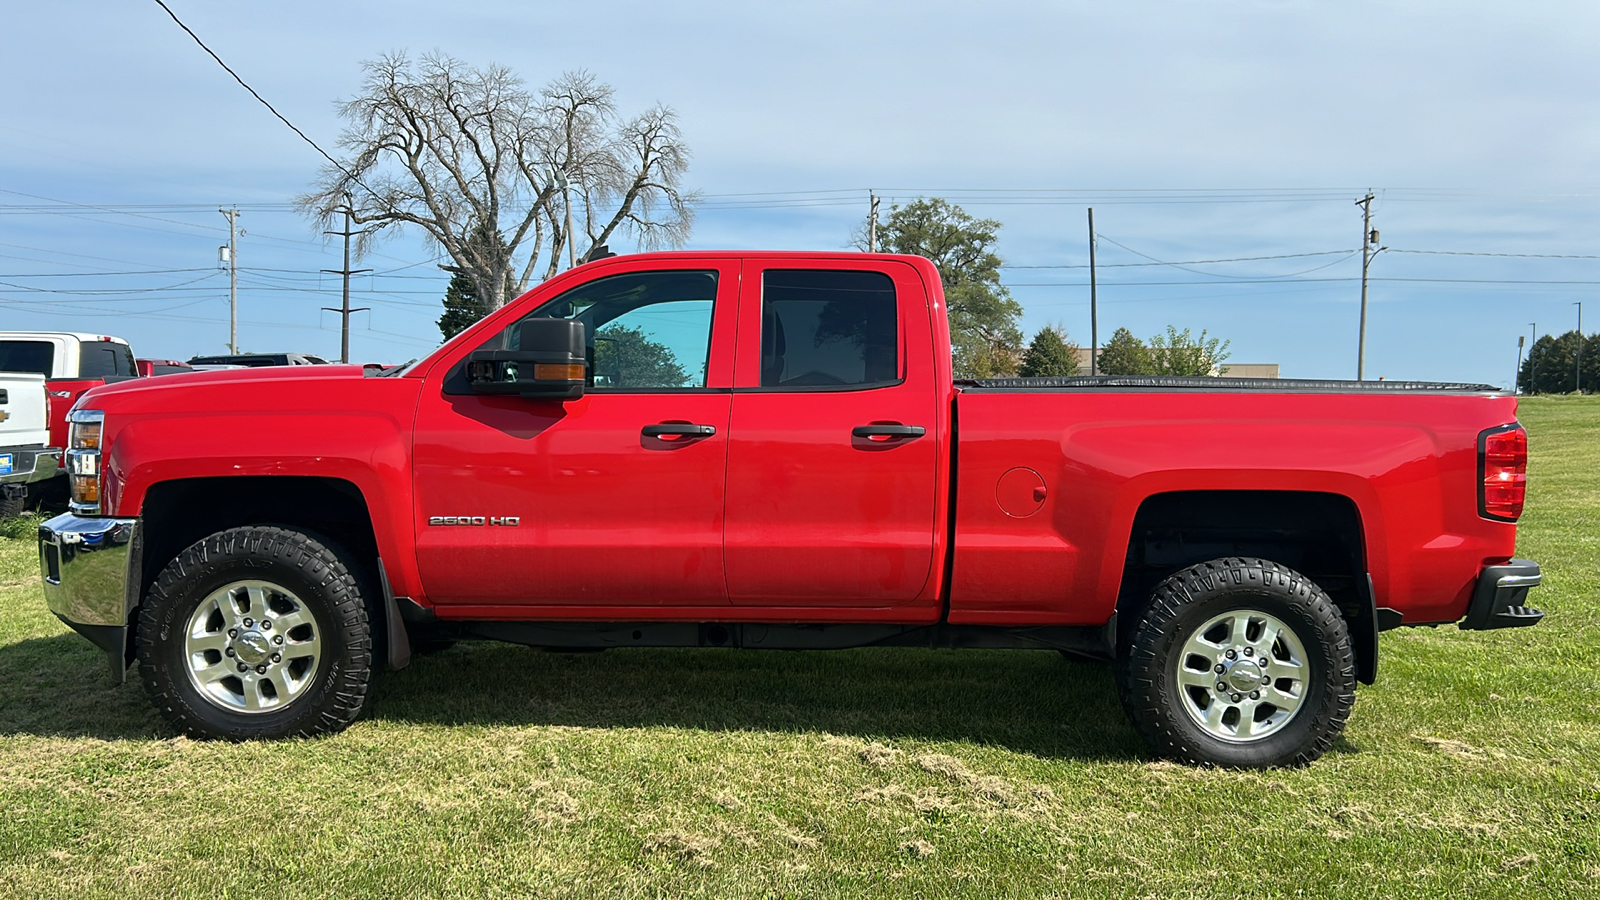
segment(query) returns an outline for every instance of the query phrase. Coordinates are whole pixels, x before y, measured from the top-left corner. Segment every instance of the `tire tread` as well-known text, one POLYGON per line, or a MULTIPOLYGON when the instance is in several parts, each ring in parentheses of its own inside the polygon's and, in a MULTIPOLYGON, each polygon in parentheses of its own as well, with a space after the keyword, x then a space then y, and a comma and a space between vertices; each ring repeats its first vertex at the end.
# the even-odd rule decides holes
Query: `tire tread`
POLYGON ((1316 583, 1290 568, 1268 560, 1248 557, 1229 557, 1192 565, 1163 580, 1153 591, 1143 617, 1118 658, 1115 674, 1119 694, 1131 722, 1156 754, 1196 765, 1219 765, 1243 767, 1304 766, 1325 754, 1342 732, 1354 705, 1355 657, 1345 621, 1334 603, 1316 583), (1280 758, 1265 758, 1259 744, 1241 744, 1230 754, 1187 739, 1174 698, 1168 696, 1165 668, 1169 658, 1161 651, 1181 615, 1190 607, 1235 589, 1253 587, 1271 591, 1307 614, 1316 633, 1309 654, 1324 654, 1329 676, 1325 684, 1314 687, 1322 696, 1308 698, 1299 715, 1311 716, 1308 739, 1280 758))
POLYGON ((291 529, 273 526, 245 526, 217 532, 190 546, 164 567, 141 606, 135 635, 141 682, 162 716, 176 729, 195 739, 309 738, 341 732, 358 718, 365 704, 372 675, 372 642, 367 610, 355 577, 337 553, 315 538, 291 529), (313 686, 312 692, 326 691, 314 713, 307 709, 283 730, 263 734, 261 729, 228 724, 218 728, 216 713, 185 698, 182 673, 168 672, 161 658, 175 605, 184 604, 184 587, 219 564, 237 558, 274 560, 295 569, 325 594, 338 643, 345 650, 326 663, 335 667, 326 686, 313 686))

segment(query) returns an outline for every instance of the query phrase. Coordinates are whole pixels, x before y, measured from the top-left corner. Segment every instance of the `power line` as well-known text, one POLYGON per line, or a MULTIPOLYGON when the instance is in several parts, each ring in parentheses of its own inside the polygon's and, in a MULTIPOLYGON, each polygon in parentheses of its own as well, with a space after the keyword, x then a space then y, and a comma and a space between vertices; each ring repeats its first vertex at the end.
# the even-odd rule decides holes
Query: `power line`
MULTIPOLYGON (((1349 256, 1358 251, 1344 250, 1301 253, 1215 259, 1192 260, 1171 262, 1159 261, 1140 263, 1109 264, 1097 263, 1097 268, 1173 266, 1284 259, 1344 254, 1349 256)), ((1003 264, 997 268, 1006 269, 1085 269, 1089 268, 1087 264, 1071 265, 1009 265, 1003 264)))
POLYGON ((14 274, 0 274, 0 278, 42 278, 123 276, 198 272, 211 270, 202 268, 183 268, 179 269, 158 269, 100 272, 40 273, 14 274))
POLYGON ((168 291, 215 277, 221 273, 217 271, 212 271, 201 277, 178 283, 155 288, 121 289, 114 290, 104 289, 88 290, 43 288, 0 281, 0 285, 23 291, 59 294, 82 295, 129 294, 161 292, 168 291))
POLYGON ((154 0, 182 30, 186 33, 236 81, 276 117, 337 168, 360 184, 359 180, 308 136, 280 113, 253 88, 236 73, 187 26, 176 15, 162 0, 154 0))
MULTIPOLYGON (((116 210, 101 206, 58 200, 51 198, 8 189, 0 189, 0 193, 4 193, 33 198, 67 206, 103 212, 111 212, 187 227, 201 228, 216 231, 221 229, 212 226, 208 226, 168 219, 122 210, 116 210)), ((59 214, 71 214, 62 209, 59 214)))
POLYGON ((1488 252, 1415 250, 1389 248, 1388 252, 1395 253, 1459 256, 1501 257, 1510 258, 1565 259, 1600 259, 1600 255, 1556 254, 1535 254, 1488 252))
MULTIPOLYGON (((1237 276, 1220 273, 1214 273, 1188 268, 1187 264, 1164 261, 1132 248, 1103 235, 1097 235, 1108 242, 1127 251, 1151 261, 1155 264, 1171 267, 1210 277, 1244 280, 1263 276, 1237 276)), ((1344 260, 1339 259, 1325 265, 1314 267, 1301 272, 1267 277, 1274 278, 1289 278, 1326 268, 1344 260)), ((1334 253, 1345 253, 1347 258, 1360 251, 1328 251, 1305 255, 1326 255, 1334 253)))

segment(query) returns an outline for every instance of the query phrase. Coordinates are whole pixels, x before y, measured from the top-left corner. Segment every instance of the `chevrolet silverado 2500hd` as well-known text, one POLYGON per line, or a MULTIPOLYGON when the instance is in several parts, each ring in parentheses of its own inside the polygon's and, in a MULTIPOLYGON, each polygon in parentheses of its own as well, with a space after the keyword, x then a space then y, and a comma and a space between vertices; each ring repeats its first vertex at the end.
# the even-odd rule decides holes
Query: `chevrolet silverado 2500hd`
POLYGON ((1254 766, 1305 763, 1325 751, 1347 721, 1357 682, 1375 678, 1380 629, 1447 622, 1473 630, 1535 624, 1543 614, 1523 605, 1541 570, 1512 554, 1524 495, 1526 440, 1511 396, 1469 385, 1139 378, 954 380, 939 273, 923 258, 868 254, 688 253, 605 258, 562 274, 485 318, 420 362, 379 373, 351 365, 183 374, 94 388, 74 407, 68 458, 74 510, 40 527, 41 562, 49 608, 107 652, 118 677, 135 661, 148 694, 173 726, 195 736, 243 739, 338 732, 360 715, 374 670, 406 666, 413 642, 492 638, 548 648, 695 646, 796 649, 880 645, 1051 649, 1112 660, 1130 718, 1157 753, 1202 763, 1254 766))

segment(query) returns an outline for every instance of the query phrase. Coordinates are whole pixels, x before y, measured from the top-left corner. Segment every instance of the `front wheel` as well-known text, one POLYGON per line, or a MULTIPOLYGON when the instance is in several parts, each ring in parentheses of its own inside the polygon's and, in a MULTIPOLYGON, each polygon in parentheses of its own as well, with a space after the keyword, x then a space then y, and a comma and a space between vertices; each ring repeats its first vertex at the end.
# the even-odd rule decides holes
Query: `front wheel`
POLYGON ((329 547, 305 533, 274 527, 241 527, 218 532, 187 548, 163 570, 141 607, 136 637, 141 679, 153 701, 171 724, 192 737, 240 740, 314 736, 343 730, 360 714, 371 676, 372 647, 367 615, 358 584, 344 561, 329 547))
POLYGON ((1261 559, 1227 558, 1194 565, 1160 583, 1117 664, 1118 684, 1131 719, 1155 752, 1193 763, 1242 767, 1303 765, 1321 756, 1341 732, 1354 703, 1354 656, 1346 624, 1330 598, 1314 582, 1286 567, 1261 559))

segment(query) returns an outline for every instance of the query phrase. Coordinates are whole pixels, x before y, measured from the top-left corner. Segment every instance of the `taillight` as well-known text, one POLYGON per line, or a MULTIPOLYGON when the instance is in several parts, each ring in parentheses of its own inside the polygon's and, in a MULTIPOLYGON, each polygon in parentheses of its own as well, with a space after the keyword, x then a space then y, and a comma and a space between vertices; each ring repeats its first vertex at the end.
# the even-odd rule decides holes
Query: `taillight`
POLYGON ((1526 432, 1520 424, 1515 423, 1484 431, 1479 436, 1479 513, 1486 518, 1504 521, 1516 521, 1520 516, 1524 505, 1526 490, 1527 444, 1526 432))

